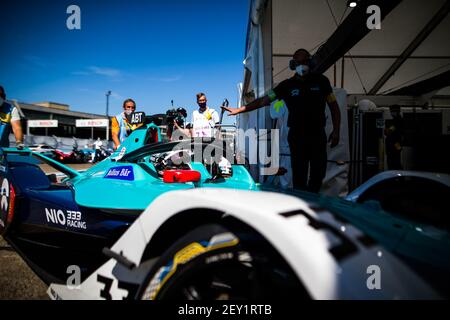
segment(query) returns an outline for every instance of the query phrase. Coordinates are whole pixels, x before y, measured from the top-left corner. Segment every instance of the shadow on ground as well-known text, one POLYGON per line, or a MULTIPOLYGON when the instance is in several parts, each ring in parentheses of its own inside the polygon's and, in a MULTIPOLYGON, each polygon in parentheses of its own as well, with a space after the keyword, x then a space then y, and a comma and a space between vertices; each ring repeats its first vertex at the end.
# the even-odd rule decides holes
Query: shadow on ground
POLYGON ((20 257, 7 243, 1 236, 0 239, 0 299, 18 299, 22 300, 35 299, 49 299, 46 293, 47 287, 32 271, 20 257))

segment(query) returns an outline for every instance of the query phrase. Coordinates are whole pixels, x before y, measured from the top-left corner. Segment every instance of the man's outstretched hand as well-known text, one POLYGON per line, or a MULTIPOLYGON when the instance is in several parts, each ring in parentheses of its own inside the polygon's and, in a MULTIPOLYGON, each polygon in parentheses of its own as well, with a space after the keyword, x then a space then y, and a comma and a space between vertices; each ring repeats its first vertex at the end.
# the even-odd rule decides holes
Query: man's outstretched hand
POLYGON ((229 112, 228 116, 230 116, 237 115, 237 114, 241 113, 241 108, 233 108, 229 107, 221 106, 222 110, 228 111, 229 112))

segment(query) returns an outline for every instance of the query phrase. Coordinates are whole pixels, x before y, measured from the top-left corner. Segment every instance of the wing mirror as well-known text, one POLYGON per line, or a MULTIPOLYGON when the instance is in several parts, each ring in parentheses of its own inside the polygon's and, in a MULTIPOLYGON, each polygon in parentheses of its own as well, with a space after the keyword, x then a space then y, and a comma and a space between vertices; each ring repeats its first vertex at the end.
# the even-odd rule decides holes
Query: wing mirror
POLYGON ((178 183, 193 182, 197 182, 201 179, 201 175, 199 171, 191 170, 165 170, 163 173, 163 181, 166 183, 178 183))

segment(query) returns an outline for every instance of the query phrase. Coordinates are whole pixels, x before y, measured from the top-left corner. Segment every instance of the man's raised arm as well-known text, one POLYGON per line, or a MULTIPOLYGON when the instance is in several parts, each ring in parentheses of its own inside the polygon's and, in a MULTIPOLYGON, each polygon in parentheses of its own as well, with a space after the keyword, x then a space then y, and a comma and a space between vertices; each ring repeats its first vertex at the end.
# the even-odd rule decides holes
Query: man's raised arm
POLYGON ((268 105, 272 102, 268 95, 263 96, 263 97, 256 99, 250 103, 246 105, 239 108, 233 108, 222 106, 221 108, 229 112, 229 116, 236 115, 240 113, 249 112, 268 105))

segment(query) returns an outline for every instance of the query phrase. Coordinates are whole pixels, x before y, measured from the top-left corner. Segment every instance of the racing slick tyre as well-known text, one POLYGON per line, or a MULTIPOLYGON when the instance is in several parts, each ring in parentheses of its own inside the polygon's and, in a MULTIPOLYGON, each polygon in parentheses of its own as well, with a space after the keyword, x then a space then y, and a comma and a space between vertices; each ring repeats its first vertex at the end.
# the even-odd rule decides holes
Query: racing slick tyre
POLYGON ((150 271, 139 292, 138 298, 146 300, 199 300, 286 299, 308 298, 308 295, 292 270, 276 251, 262 238, 252 233, 233 233, 218 224, 209 224, 200 227, 190 232, 175 243, 164 253, 150 271))

